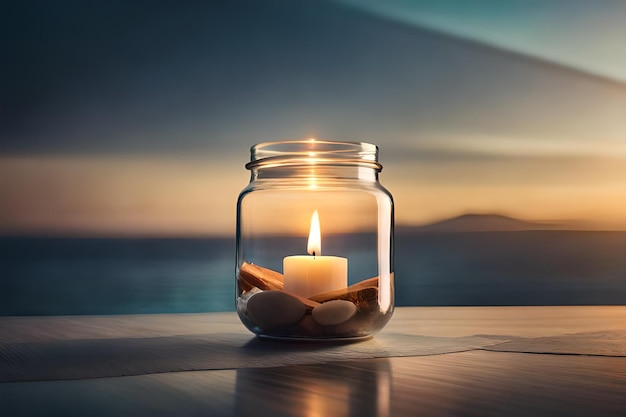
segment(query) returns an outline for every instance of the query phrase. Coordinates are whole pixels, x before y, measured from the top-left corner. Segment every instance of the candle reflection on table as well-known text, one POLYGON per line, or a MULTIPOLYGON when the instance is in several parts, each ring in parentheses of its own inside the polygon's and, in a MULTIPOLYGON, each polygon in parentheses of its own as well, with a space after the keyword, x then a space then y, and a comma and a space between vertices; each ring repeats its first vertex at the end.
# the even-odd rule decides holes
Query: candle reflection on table
POLYGON ((238 369, 236 381, 236 415, 291 415, 307 417, 350 417, 374 415, 384 417, 390 415, 391 369, 388 359, 379 359, 366 362, 335 364, 331 367, 321 367, 317 365, 303 365, 286 367, 238 369))

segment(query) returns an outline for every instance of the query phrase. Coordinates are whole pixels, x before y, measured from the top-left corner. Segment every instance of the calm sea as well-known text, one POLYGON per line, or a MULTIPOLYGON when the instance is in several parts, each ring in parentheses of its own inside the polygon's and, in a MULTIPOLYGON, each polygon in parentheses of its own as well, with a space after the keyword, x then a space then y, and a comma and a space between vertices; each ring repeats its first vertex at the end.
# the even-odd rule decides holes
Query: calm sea
MULTIPOLYGON (((90 239, 2 238, 0 242, 0 315, 55 315, 202 312, 234 310, 234 241, 230 239, 90 239)), ((626 305, 626 232, 529 231, 525 232, 435 233, 397 234, 395 263, 396 304, 401 306, 418 305, 626 305)))

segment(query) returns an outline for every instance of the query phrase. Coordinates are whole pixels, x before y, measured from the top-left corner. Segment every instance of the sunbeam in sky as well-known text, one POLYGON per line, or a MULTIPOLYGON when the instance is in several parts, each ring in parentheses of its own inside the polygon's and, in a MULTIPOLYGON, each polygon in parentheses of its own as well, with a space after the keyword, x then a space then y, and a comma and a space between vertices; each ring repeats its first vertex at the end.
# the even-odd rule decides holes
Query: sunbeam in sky
POLYGON ((623 41, 626 37, 626 26, 623 19, 626 14, 626 3, 618 0, 603 0, 592 2, 581 0, 561 0, 553 1, 531 0, 509 0, 505 2, 494 0, 463 1, 459 0, 391 0, 383 2, 372 0, 339 0, 337 1, 375 14, 412 25, 429 28, 531 56, 603 77, 626 82, 626 46, 623 41))

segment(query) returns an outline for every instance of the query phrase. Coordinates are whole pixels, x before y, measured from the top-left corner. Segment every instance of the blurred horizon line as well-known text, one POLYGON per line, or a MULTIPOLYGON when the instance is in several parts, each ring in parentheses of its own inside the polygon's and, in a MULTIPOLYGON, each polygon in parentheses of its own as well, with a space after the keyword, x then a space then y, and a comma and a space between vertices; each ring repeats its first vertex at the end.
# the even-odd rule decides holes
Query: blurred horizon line
MULTIPOLYGON (((395 223, 395 233, 470 233, 501 232, 505 233, 516 232, 626 232, 626 226, 614 226, 586 220, 569 220, 565 219, 551 220, 529 220, 495 212, 485 213, 465 212, 456 216, 448 217, 417 224, 403 223, 395 223)), ((45 230, 40 229, 34 230, 0 230, 0 238, 7 239, 13 238, 90 239, 231 239, 235 239, 235 229, 232 233, 201 231, 196 232, 186 231, 160 231, 156 230, 144 231, 97 230, 93 229, 73 230, 69 229, 45 230)), ((338 233, 329 233, 326 235, 343 235, 369 233, 363 229, 338 233)), ((274 234, 268 233, 263 236, 282 237, 299 237, 301 234, 274 234)))

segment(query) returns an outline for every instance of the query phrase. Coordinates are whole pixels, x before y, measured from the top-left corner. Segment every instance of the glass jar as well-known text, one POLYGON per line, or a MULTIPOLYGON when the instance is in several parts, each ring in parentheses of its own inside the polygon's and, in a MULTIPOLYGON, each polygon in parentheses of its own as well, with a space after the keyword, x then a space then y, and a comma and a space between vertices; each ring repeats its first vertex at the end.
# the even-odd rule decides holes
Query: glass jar
POLYGON ((369 143, 341 142, 310 139, 257 144, 251 148, 251 160, 245 167, 251 171, 250 183, 240 194, 237 206, 236 304, 239 317, 247 328, 260 337, 310 340, 367 338, 381 329, 390 320, 394 306, 393 226, 394 213, 392 196, 377 180, 382 167, 377 161, 378 147, 369 143))

